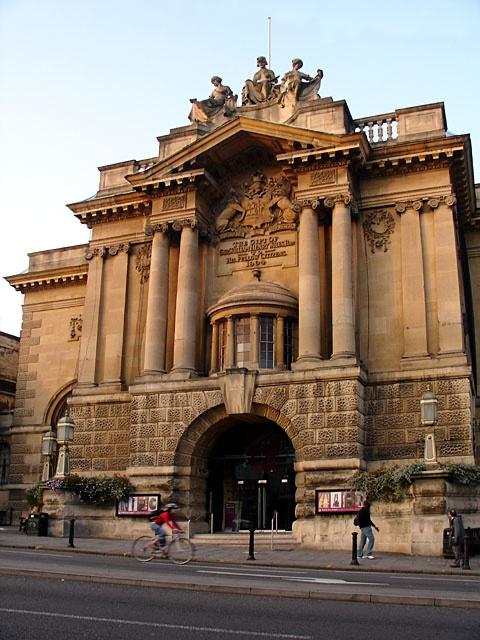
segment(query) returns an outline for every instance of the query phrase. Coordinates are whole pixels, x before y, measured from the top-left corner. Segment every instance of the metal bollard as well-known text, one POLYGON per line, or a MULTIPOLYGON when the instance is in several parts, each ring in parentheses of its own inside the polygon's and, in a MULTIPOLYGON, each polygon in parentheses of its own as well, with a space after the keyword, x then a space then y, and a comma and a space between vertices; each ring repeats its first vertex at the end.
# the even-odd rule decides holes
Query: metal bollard
POLYGON ((254 533, 255 529, 252 527, 249 531, 249 548, 247 560, 255 560, 254 551, 254 533))
POLYGON ((465 570, 471 570, 470 563, 469 565, 470 546, 471 532, 470 527, 467 527, 465 531, 464 542, 464 546, 463 563, 462 568, 465 570))
POLYGON ((353 532, 352 535, 352 555, 350 565, 355 565, 359 566, 359 564, 357 556, 357 542, 358 532, 353 532))
POLYGON ((74 548, 74 529, 75 519, 73 518, 71 519, 70 520, 69 537, 69 541, 68 546, 72 548, 74 548))

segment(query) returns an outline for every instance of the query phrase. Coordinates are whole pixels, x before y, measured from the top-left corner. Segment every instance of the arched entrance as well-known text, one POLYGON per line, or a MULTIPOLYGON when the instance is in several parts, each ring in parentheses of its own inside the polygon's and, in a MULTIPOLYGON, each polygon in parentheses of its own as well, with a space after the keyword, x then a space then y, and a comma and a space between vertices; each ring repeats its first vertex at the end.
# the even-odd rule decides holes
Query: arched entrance
POLYGON ((229 416, 219 425, 218 436, 210 448, 208 456, 207 509, 213 516, 213 531, 236 531, 248 528, 253 520, 256 529, 271 529, 272 518, 279 530, 291 530, 295 512, 295 481, 294 468, 295 454, 293 445, 283 430, 273 422, 261 416, 251 415, 247 416, 229 416))

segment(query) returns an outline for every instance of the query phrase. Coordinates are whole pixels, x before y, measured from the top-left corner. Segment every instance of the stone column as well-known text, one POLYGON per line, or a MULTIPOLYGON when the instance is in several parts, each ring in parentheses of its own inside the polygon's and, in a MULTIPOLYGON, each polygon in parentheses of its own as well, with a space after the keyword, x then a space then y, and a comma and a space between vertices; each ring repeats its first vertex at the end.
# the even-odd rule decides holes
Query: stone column
POLYGON ((218 354, 219 344, 218 340, 219 336, 219 327, 218 322, 211 322, 212 331, 211 352, 211 361, 210 374, 216 373, 218 370, 218 354))
POLYGON ((107 326, 103 328, 105 344, 104 359, 104 374, 102 384, 108 385, 120 383, 122 378, 122 370, 126 301, 129 254, 129 246, 127 242, 117 245, 113 245, 108 248, 109 261, 112 261, 112 278, 108 293, 108 319, 107 326))
POLYGON ((232 369, 235 365, 235 333, 234 318, 231 316, 227 316, 227 335, 226 356, 225 369, 232 369))
POLYGON ((143 369, 145 374, 154 373, 165 373, 166 333, 168 310, 168 289, 169 243, 166 226, 155 227, 152 245, 150 267, 145 338, 144 365, 143 369))
POLYGON ((275 368, 281 370, 285 369, 284 352, 284 336, 285 318, 280 315, 276 315, 275 338, 275 368))
POLYGON ((320 358, 320 266, 318 220, 317 215, 311 205, 305 205, 300 215, 298 256, 299 254, 299 356, 293 367, 296 369, 313 368, 319 364, 320 358))
POLYGON ((421 241, 420 212, 423 203, 419 201, 404 203, 396 203, 396 211, 402 215, 401 222, 402 295, 403 299, 403 312, 404 358, 416 358, 428 356, 427 347, 426 314, 423 262, 423 250, 421 241))
POLYGON ((439 343, 439 355, 463 352, 464 348, 458 262, 456 235, 452 210, 455 204, 454 195, 440 200, 431 199, 429 203, 435 209, 434 218, 436 277, 439 292, 437 305, 438 311, 439 343))
POLYGON ((250 368, 254 370, 259 368, 259 316, 256 314, 252 314, 250 318, 250 368))
POLYGON ((195 362, 196 357, 199 277, 199 263, 198 232, 193 223, 184 225, 181 231, 178 273, 175 326, 173 364, 172 373, 177 373, 188 377, 196 373, 195 362))
POLYGON ((102 290, 104 247, 98 247, 94 249, 87 249, 86 258, 89 262, 88 276, 83 315, 82 334, 80 342, 78 380, 78 387, 96 385, 97 358, 99 335, 100 306, 102 298, 102 290))
POLYGON ((352 244, 352 229, 350 205, 351 199, 348 193, 331 198, 325 198, 325 205, 332 208, 332 343, 332 358, 355 357, 354 307, 353 302, 352 244))

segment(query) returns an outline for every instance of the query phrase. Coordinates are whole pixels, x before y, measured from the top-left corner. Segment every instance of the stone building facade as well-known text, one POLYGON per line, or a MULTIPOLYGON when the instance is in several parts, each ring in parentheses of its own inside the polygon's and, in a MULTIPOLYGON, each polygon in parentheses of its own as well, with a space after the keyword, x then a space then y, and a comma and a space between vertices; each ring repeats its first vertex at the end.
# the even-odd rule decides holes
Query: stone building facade
POLYGON ((10 461, 10 437, 14 411, 16 382, 19 362, 19 338, 0 331, 0 524, 5 524, 10 521, 9 502, 9 492, 6 487, 8 480, 10 461))
MULTIPOLYGON (((217 531, 255 516, 259 528, 267 528, 275 511, 281 526, 308 544, 329 544, 351 517, 327 519, 316 510, 316 491, 343 488, 354 471, 423 460, 425 428, 420 421, 420 398, 428 388, 438 398, 438 421, 434 428, 438 462, 476 462, 480 239, 469 135, 448 134, 443 103, 399 109, 389 114, 354 120, 345 101, 317 96, 322 75, 299 77, 298 59, 279 84, 257 92, 258 74, 245 86, 241 108, 218 77, 211 98, 192 102, 191 124, 159 137, 158 156, 100 167, 100 185, 95 197, 69 205, 75 217, 93 231, 89 244, 31 253, 28 272, 7 278, 25 297, 10 473, 11 505, 21 509, 21 490, 40 478, 42 435, 53 426, 68 401, 76 435, 70 450, 72 470, 84 474, 126 473, 139 491, 158 492, 164 500, 175 499, 200 531, 212 524, 217 531)), ((404 523, 410 534, 423 516, 405 506, 404 523)), ((436 529, 444 524, 445 495, 434 510, 436 529)))

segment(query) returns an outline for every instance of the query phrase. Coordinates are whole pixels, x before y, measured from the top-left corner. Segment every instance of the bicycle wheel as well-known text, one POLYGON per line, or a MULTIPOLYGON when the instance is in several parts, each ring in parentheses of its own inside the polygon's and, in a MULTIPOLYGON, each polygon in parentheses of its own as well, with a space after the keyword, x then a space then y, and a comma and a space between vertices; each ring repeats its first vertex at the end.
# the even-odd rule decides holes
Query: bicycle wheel
POLYGON ((151 561, 154 557, 154 552, 152 540, 151 536, 141 536, 133 542, 131 555, 137 560, 141 562, 146 562, 151 561))
POLYGON ((184 538, 175 538, 170 544, 168 548, 168 556, 174 563, 179 564, 185 564, 192 560, 194 556, 194 548, 192 544, 188 539, 184 538))
POLYGON ((38 534, 38 521, 35 519, 28 519, 25 526, 25 533, 28 535, 32 535, 37 536, 38 534))

